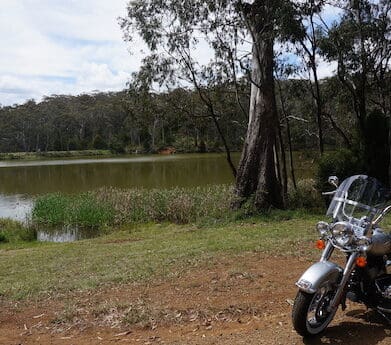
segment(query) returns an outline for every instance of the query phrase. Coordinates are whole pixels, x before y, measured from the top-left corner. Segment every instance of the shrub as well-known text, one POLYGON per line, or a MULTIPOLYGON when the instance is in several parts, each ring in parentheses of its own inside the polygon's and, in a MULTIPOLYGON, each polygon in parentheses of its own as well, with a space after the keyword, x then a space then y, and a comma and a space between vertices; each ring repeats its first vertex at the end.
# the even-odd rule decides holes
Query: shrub
POLYGON ((317 185, 318 189, 322 191, 331 189, 327 181, 329 176, 333 175, 337 176, 341 181, 349 176, 362 173, 363 169, 362 162, 358 154, 346 149, 342 149, 332 153, 325 154, 320 160, 317 175, 317 185))
POLYGON ((318 210, 324 207, 324 202, 321 193, 317 187, 316 181, 313 179, 305 179, 297 181, 297 189, 294 189, 292 185, 289 185, 288 198, 288 205, 287 205, 289 209, 299 209, 314 210, 318 210))

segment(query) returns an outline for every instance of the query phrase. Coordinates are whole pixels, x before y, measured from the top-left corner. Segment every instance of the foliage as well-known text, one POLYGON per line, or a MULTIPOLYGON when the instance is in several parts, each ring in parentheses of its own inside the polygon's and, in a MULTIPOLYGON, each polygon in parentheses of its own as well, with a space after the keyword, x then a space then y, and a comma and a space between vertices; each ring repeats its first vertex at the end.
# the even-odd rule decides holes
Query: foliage
POLYGON ((355 1, 340 1, 343 12, 340 21, 333 24, 320 42, 321 52, 327 60, 337 62, 337 75, 342 87, 349 93, 355 118, 355 126, 358 139, 357 146, 363 155, 364 168, 372 175, 387 183, 389 179, 389 164, 390 148, 387 130, 379 131, 376 135, 385 145, 384 152, 378 155, 378 147, 369 142, 375 138, 368 138, 368 134, 375 119, 370 117, 372 111, 382 113, 383 121, 390 116, 391 111, 390 94, 391 25, 391 3, 387 0, 374 1, 368 0, 357 0, 355 1))

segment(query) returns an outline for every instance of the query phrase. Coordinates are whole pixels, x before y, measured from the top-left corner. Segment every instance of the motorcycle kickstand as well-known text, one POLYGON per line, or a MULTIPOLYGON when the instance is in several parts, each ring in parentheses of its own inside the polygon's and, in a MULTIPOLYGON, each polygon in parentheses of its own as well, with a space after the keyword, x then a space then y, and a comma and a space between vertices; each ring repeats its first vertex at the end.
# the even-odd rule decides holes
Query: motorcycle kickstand
POLYGON ((387 321, 390 326, 391 324, 391 318, 388 316, 383 312, 377 308, 375 310, 387 321))

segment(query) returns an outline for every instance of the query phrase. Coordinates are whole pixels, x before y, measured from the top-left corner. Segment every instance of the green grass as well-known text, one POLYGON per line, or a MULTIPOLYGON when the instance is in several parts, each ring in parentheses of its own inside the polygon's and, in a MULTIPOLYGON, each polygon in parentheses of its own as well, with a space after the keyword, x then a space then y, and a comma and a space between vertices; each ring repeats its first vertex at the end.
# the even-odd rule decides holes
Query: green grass
POLYGON ((41 244, 22 249, 13 249, 0 244, 0 294, 8 299, 17 299, 38 298, 78 290, 95 289, 101 286, 143 281, 154 278, 179 274, 190 267, 223 255, 234 255, 252 251, 271 253, 275 255, 302 255, 308 252, 309 246, 301 246, 304 241, 317 238, 313 229, 319 217, 311 216, 293 218, 280 221, 281 217, 277 215, 278 221, 270 217, 262 217, 244 222, 234 222, 208 227, 198 227, 194 225, 157 224, 128 226, 110 234, 96 239, 64 244, 41 244))

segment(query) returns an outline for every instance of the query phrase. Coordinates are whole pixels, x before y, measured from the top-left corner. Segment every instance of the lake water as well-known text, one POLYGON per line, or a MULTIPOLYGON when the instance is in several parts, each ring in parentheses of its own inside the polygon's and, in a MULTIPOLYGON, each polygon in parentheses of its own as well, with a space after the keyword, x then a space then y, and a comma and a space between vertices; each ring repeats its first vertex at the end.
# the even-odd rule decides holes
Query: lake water
MULTIPOLYGON (((40 194, 59 192, 72 194, 95 189, 106 186, 121 188, 141 187, 148 188, 168 188, 176 186, 189 187, 211 184, 230 183, 234 181, 230 170, 223 154, 179 154, 170 156, 154 155, 99 159, 74 159, 31 161, 6 161, 0 162, 0 217, 6 217, 19 220, 25 220, 31 209, 34 197, 40 194)), ((234 154, 234 158, 237 162, 240 154, 234 154)))

